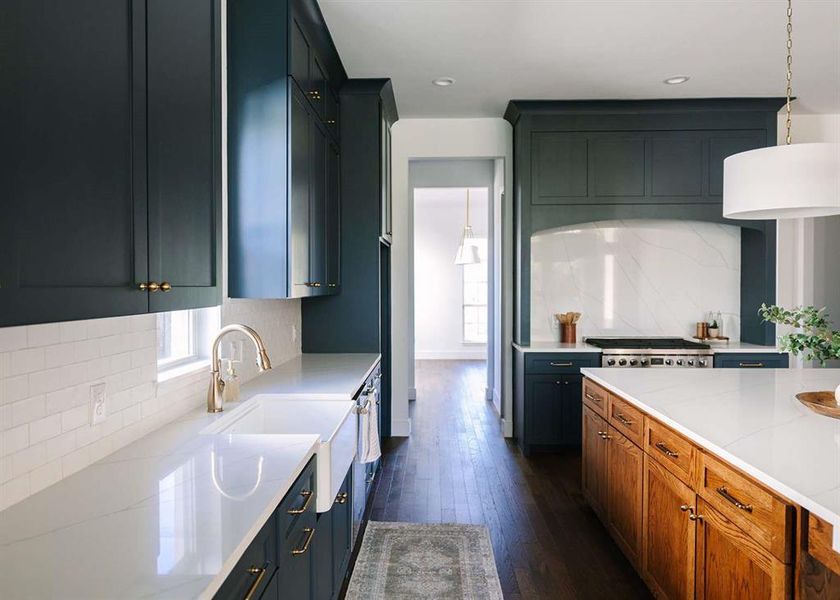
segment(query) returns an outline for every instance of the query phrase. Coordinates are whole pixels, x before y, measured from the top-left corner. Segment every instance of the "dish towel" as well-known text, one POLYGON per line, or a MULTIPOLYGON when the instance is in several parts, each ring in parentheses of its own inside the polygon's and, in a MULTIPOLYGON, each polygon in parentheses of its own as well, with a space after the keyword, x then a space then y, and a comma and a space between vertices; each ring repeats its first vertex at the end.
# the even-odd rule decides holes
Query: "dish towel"
POLYGON ((378 427, 378 392, 374 390, 370 396, 370 401, 366 413, 361 414, 361 424, 360 431, 362 438, 362 442, 361 463, 368 463, 373 462, 381 456, 378 427))

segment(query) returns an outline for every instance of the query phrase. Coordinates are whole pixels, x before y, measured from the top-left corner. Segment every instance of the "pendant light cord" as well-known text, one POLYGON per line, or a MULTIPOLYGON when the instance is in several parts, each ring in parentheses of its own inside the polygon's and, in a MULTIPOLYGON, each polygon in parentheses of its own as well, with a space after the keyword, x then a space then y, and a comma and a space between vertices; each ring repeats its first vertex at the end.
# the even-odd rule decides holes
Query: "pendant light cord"
POLYGON ((792 86, 792 0, 788 0, 787 5, 787 71, 786 75, 787 79, 786 98, 786 144, 789 145, 792 143, 791 130, 791 108, 792 86))
POLYGON ((467 188, 467 192, 466 213, 466 227, 469 228, 470 224, 470 190, 471 189, 467 188))

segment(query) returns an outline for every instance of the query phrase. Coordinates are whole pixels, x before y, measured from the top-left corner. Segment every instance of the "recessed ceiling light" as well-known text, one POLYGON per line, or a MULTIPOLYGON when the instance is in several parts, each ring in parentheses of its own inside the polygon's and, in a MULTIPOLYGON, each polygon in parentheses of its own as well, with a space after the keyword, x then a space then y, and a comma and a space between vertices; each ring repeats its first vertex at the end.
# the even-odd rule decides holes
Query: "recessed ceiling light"
POLYGON ((437 86, 442 87, 447 87, 452 85, 456 82, 453 78, 449 77, 443 77, 434 79, 432 83, 437 86))
POLYGON ((687 82, 690 78, 687 76, 674 76, 668 78, 664 80, 664 84, 673 85, 681 84, 687 82))

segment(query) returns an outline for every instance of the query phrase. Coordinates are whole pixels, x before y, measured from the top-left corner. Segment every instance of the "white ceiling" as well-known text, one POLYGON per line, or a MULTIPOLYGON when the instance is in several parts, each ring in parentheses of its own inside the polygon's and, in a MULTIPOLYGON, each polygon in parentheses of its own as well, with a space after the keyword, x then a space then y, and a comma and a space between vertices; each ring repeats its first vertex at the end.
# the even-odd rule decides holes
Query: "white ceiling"
MULTIPOLYGON (((323 13, 350 77, 391 77, 401 117, 501 117, 509 99, 610 99, 708 97, 783 96, 785 88, 785 0, 319 0, 323 13), (672 87, 661 83, 666 77, 685 74, 692 80, 672 87), (456 84, 446 89, 431 85, 433 79, 445 76, 456 78, 456 84)), ((840 113, 840 0, 794 0, 794 94, 799 97, 797 113, 840 113)))

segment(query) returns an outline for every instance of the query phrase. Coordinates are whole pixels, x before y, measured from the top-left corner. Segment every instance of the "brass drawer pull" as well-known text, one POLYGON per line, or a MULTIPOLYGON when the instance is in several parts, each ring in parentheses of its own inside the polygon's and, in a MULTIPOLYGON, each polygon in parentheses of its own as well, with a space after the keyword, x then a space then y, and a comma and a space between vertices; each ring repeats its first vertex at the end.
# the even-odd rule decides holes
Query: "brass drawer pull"
POLYGON ((138 287, 142 291, 156 292, 160 290, 162 286, 156 282, 150 282, 146 283, 140 283, 138 287))
POLYGON ((716 492, 732 504, 739 509, 747 512, 751 514, 753 510, 753 506, 749 504, 744 504, 730 494, 725 486, 721 486, 716 488, 716 492))
POLYGON ((679 453, 671 450, 662 442, 656 442, 655 447, 668 457, 675 458, 679 458, 679 453))
POLYGON ((160 291, 164 292, 168 292, 171 291, 172 287, 170 283, 165 281, 160 284, 160 291))
POLYGON ((740 362, 738 367, 745 368, 762 368, 764 367, 764 363, 762 362, 740 362))
POLYGON ((612 439, 612 435, 611 437, 606 431, 599 431, 598 433, 601 438, 606 441, 612 439))
POLYGON ((564 362, 562 363, 550 362, 550 366, 557 367, 571 367, 575 365, 571 362, 564 362))
POLYGON ((689 512, 689 520, 692 521, 702 520, 703 516, 695 513, 694 507, 687 504, 680 505, 680 510, 684 512, 689 512))
POLYGON ((633 423, 633 421, 626 418, 623 414, 619 413, 615 415, 616 419, 620 421, 621 423, 627 427, 631 427, 633 423))
POLYGON ((248 567, 247 572, 253 575, 258 575, 248 590, 242 600, 252 600, 255 598, 255 594, 266 574, 268 563, 261 568, 254 566, 248 567))
POLYGON ((599 403, 603 400, 601 398, 594 395, 588 392, 585 392, 585 398, 595 402, 599 403))
POLYGON ((313 528, 304 528, 303 532, 307 534, 307 538, 302 548, 297 548, 292 550, 291 553, 294 556, 299 556, 304 554, 308 551, 311 542, 314 535, 315 529, 313 528))
POLYGON ((302 514, 307 511, 308 508, 314 495, 312 491, 308 490, 301 490, 300 495, 306 499, 301 508, 295 509, 288 509, 286 514, 293 515, 297 515, 302 514))
POLYGON ((348 500, 348 493, 346 492, 342 492, 337 495, 335 502, 337 504, 346 504, 348 500))

